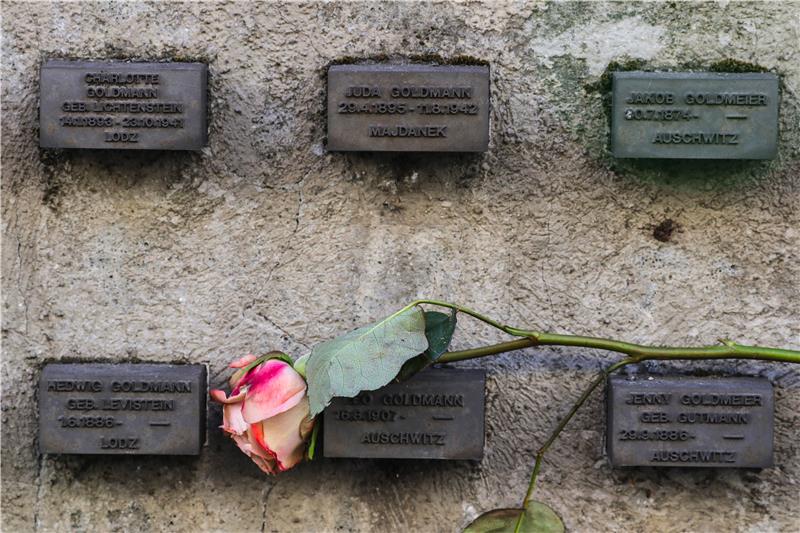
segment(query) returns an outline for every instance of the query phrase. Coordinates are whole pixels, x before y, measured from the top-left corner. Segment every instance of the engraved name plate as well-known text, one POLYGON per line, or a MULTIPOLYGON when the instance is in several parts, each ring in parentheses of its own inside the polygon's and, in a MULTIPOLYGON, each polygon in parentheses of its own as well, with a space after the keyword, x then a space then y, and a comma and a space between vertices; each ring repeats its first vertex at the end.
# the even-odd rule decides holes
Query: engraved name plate
POLYGON ((41 66, 40 91, 40 146, 47 148, 126 149, 183 150, 200 150, 206 143, 207 66, 199 63, 138 63, 119 61, 82 61, 48 60, 41 66))
POLYGON ((416 459, 463 459, 480 460, 483 454, 484 431, 485 372, 481 370, 436 369, 425 371, 402 383, 389 385, 376 391, 364 392, 352 399, 336 398, 324 413, 324 456, 329 457, 416 459))
POLYGON ((121 364, 82 364, 49 364, 43 369, 39 384, 39 444, 41 453, 64 454, 129 454, 198 455, 205 438, 206 368, 202 365, 121 364))
POLYGON ((623 158, 747 159, 771 159, 776 156, 778 136, 778 77, 768 73, 726 74, 722 73, 671 73, 617 72, 613 74, 612 138, 613 156, 623 158))
POLYGON ((334 151, 480 152, 487 151, 489 134, 489 66, 367 65, 336 65, 330 67, 328 73, 328 149, 334 151))
POLYGON ((654 377, 631 380, 612 375, 608 382, 608 412, 606 444, 612 466, 742 467, 753 468, 771 467, 773 463, 773 388, 768 380, 761 378, 737 378, 654 377))

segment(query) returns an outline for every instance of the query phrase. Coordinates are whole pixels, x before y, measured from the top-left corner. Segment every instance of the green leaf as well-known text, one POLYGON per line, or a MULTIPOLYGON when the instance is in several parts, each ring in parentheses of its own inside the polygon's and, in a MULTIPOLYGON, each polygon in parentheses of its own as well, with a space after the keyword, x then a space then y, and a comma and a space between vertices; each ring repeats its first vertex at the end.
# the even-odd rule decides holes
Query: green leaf
POLYGON ((405 361, 427 350, 428 342, 425 333, 425 320, 422 310, 417 306, 400 311, 374 324, 357 329, 337 338, 314 346, 306 366, 311 416, 315 416, 325 408, 333 397, 355 397, 360 391, 377 389, 392 381, 405 361))
POLYGON ((397 376, 396 381, 402 382, 434 363, 447 349, 450 343, 456 327, 456 311, 454 310, 449 314, 432 311, 424 311, 425 321, 425 333, 429 346, 425 352, 407 361, 403 366, 397 376))
POLYGON ((430 360, 434 362, 446 351, 449 346, 455 330, 457 320, 456 315, 456 311, 452 310, 450 314, 433 311, 425 312, 425 334, 429 344, 428 348, 424 353, 430 360))
POLYGON ((520 514, 525 513, 519 533, 565 533, 565 528, 561 519, 549 506, 537 501, 531 501, 528 505, 527 510, 517 509, 496 509, 483 514, 465 528, 462 533, 513 533, 520 514))

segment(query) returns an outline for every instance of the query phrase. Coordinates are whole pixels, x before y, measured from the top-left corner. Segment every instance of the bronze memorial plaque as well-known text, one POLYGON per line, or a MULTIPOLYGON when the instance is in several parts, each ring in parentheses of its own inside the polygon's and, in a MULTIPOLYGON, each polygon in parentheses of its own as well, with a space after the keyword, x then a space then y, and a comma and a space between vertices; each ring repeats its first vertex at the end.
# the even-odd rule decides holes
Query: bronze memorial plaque
POLYGON ((206 122, 207 66, 200 63, 150 63, 115 61, 88 61, 48 60, 41 66, 40 89, 40 146, 47 148, 122 149, 183 150, 201 150, 206 143, 207 129, 206 122))
POLYGON ((41 453, 60 454, 129 454, 198 455, 205 438, 206 368, 201 365, 132 364, 111 364, 78 363, 74 364, 49 364, 43 369, 39 384, 39 445, 41 453))
POLYGON ((683 73, 615 72, 613 76, 612 119, 611 139, 614 157, 623 158, 747 159, 771 159, 776 156, 778 139, 778 76, 767 73, 683 73))
POLYGON ((613 375, 608 381, 607 428, 606 443, 610 461, 613 466, 656 466, 765 468, 773 465, 773 387, 766 378, 639 377, 635 380, 613 375))
POLYGON ((488 150, 489 128, 489 66, 375 65, 334 65, 328 69, 328 138, 327 149, 333 151, 461 152, 482 152, 488 150))
POLYGON ((483 454, 484 430, 485 371, 475 369, 431 369, 418 374, 406 382, 390 384, 376 391, 363 392, 354 399, 336 398, 324 412, 324 457, 420 459, 463 459, 480 460, 483 454))

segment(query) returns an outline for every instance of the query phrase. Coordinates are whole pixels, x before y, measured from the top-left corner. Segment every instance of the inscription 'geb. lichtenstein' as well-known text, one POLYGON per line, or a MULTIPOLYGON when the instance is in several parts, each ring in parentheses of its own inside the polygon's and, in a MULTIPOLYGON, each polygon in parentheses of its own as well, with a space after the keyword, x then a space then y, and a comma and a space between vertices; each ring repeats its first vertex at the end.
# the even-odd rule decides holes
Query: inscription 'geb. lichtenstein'
POLYGON ((778 84, 776 75, 770 74, 663 73, 619 72, 614 74, 612 125, 612 146, 616 157, 766 159, 774 157, 777 149, 778 84))
POLYGON ((205 413, 205 368, 199 365, 94 364, 50 364, 42 372, 39 389, 40 448, 43 453, 77 453, 86 454, 109 453, 173 454, 197 454, 203 440, 205 413))
POLYGON ((635 380, 614 377, 609 379, 607 444, 611 463, 616 466, 718 466, 761 467, 770 466, 772 461, 772 387, 767 380, 750 378, 655 378, 635 380))
POLYGON ((403 65, 339 65, 330 67, 328 77, 328 149, 340 151, 485 151, 488 146, 488 67, 403 65))
POLYGON ((206 66, 198 63, 137 63, 117 61, 73 61, 49 60, 44 63, 41 70, 40 146, 51 148, 107 148, 197 150, 205 144, 206 130, 206 66))

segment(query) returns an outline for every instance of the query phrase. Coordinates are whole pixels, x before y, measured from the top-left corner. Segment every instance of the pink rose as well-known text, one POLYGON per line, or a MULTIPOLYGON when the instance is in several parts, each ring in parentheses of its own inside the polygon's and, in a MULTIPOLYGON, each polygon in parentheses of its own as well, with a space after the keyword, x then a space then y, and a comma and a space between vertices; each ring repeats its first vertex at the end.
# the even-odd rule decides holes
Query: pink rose
POLYGON ((248 355, 230 364, 230 368, 240 369, 233 374, 229 382, 232 389, 229 397, 221 390, 210 390, 211 399, 223 404, 223 422, 222 429, 230 435, 242 451, 252 459, 264 472, 272 474, 292 468, 303 459, 307 440, 313 428, 314 420, 309 417, 309 404, 306 393, 307 387, 303 376, 284 360, 276 357, 284 355, 273 353, 267 355, 263 361, 251 368, 246 368, 257 361, 256 355, 248 355))

